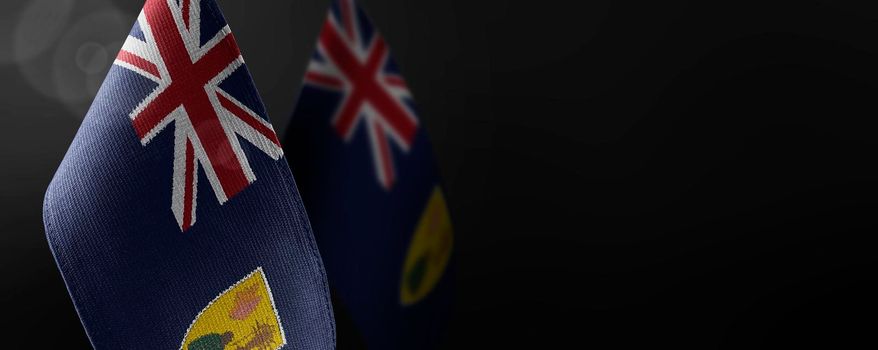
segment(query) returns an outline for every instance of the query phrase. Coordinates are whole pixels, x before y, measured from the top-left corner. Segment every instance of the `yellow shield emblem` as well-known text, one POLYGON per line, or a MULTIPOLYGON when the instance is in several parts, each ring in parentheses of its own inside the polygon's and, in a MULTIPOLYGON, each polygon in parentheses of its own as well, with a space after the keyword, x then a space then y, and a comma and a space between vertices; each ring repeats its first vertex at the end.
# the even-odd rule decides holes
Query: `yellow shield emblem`
POLYGON ((418 302, 425 298, 441 280, 451 255, 453 243, 453 231, 445 200, 441 189, 437 186, 428 202, 427 206, 418 223, 404 263, 400 296, 401 304, 407 306, 418 302))
POLYGON ((219 295, 204 308, 189 327, 181 347, 182 350, 276 350, 286 345, 286 340, 268 283, 260 267, 230 287, 219 295))

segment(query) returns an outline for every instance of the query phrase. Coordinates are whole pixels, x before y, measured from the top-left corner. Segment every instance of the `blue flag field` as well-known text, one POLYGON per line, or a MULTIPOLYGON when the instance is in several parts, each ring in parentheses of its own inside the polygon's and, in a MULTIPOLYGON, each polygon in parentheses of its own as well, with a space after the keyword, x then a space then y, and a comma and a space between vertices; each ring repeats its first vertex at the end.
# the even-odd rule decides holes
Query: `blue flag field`
POLYGON ((300 187, 326 267, 336 306, 353 325, 352 334, 339 333, 339 339, 358 338, 369 349, 429 349, 439 345, 452 306, 453 282, 453 232, 450 218, 428 135, 417 114, 412 95, 385 41, 358 5, 352 0, 333 1, 305 76, 305 83, 285 139, 290 163, 300 187))

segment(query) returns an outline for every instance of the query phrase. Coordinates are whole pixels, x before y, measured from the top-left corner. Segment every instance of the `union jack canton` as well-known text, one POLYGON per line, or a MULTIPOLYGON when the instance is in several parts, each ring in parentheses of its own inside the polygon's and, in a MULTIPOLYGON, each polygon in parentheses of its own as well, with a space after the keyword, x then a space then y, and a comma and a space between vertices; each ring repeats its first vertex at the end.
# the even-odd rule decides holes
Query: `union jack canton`
POLYGON ((130 70, 157 83, 158 87, 132 111, 130 116, 141 143, 146 146, 171 123, 175 124, 174 149, 172 211, 181 229, 187 231, 196 221, 198 170, 202 168, 219 203, 223 204, 254 182, 256 177, 243 151, 236 135, 241 137, 275 160, 281 159, 283 152, 271 124, 242 102, 247 96, 234 97, 234 92, 223 89, 220 84, 244 67, 244 61, 228 26, 209 28, 215 18, 202 18, 201 0, 164 0, 147 2, 138 18, 139 30, 135 29, 127 39, 114 64, 130 70))
POLYGON ((359 125, 367 129, 375 174, 380 185, 386 190, 390 190, 396 181, 396 171, 390 146, 391 141, 402 151, 406 153, 410 150, 418 131, 419 122, 413 107, 412 96, 395 63, 391 58, 386 42, 373 28, 363 13, 353 1, 344 0, 333 3, 330 15, 324 23, 318 42, 317 49, 308 67, 305 77, 306 84, 340 92, 344 96, 332 119, 332 125, 339 136, 349 144, 359 125))

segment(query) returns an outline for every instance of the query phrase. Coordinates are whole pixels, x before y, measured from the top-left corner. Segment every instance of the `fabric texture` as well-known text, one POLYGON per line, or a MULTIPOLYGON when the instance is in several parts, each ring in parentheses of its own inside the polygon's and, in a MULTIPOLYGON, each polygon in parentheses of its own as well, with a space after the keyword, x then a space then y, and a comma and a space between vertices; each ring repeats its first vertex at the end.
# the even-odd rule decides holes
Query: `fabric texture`
POLYGON ((45 195, 44 218, 48 241, 89 338, 96 349, 332 349, 335 345, 335 326, 323 264, 293 178, 251 78, 223 16, 213 0, 148 0, 97 96, 45 195))

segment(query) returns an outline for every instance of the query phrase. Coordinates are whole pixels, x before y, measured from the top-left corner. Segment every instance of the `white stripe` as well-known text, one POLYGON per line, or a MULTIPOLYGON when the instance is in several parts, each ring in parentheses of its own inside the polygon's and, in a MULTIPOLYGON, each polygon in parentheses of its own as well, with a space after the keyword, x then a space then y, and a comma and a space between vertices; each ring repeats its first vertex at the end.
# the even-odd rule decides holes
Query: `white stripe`
MULTIPOLYGON (((276 144, 271 140, 226 109, 223 109, 223 113, 221 113, 221 117, 225 123, 235 131, 235 133, 241 136, 249 142, 271 157, 275 160, 279 160, 283 155, 283 149, 276 144)), ((259 116, 236 99, 221 89, 217 89, 217 92, 243 110, 255 120, 274 132, 272 125, 264 120, 259 116)))

